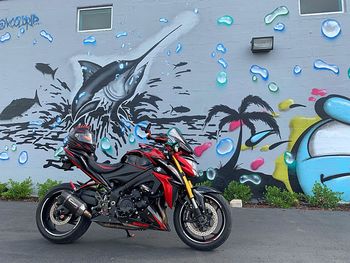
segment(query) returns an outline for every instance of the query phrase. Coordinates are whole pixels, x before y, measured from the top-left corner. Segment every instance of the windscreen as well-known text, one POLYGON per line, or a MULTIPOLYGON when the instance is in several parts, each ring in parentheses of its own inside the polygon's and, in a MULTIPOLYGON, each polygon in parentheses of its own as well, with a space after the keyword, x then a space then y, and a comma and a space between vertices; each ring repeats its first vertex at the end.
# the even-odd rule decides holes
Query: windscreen
POLYGON ((193 149, 191 147, 185 139, 181 133, 177 128, 172 128, 168 131, 168 135, 171 140, 178 143, 180 148, 183 150, 184 150, 189 153, 193 153, 193 149))

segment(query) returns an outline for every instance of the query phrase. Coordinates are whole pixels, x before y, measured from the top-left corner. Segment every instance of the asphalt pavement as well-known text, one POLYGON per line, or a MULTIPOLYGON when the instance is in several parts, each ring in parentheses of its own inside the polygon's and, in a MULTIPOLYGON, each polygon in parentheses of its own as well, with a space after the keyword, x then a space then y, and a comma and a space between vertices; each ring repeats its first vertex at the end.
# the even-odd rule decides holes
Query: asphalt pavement
POLYGON ((137 237, 127 238, 124 230, 119 230, 103 228, 97 225, 92 225, 86 234, 74 244, 62 245, 53 244, 42 238, 35 225, 35 215, 36 203, 27 202, 12 202, 0 201, 0 263, 33 262, 37 263, 46 262, 82 262, 86 263, 93 262, 176 262, 197 263, 216 262, 309 262, 350 262, 350 212, 314 211, 291 209, 236 208, 232 209, 233 225, 231 236, 222 246, 212 252, 200 252, 187 247, 176 235, 175 230, 171 232, 146 231, 140 232, 134 232, 137 237))

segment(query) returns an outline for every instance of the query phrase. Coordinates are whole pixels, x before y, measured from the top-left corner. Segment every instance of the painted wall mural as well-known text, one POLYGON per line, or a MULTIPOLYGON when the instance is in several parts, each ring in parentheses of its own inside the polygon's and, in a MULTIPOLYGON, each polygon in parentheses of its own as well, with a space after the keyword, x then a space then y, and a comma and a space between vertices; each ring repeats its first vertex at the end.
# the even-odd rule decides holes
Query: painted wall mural
MULTIPOLYGON (((292 191, 310 194, 314 182, 320 182, 335 191, 343 192, 343 200, 350 201, 350 166, 346 165, 349 157, 350 97, 341 90, 331 88, 333 79, 342 77, 343 64, 339 62, 339 57, 314 52, 306 61, 297 56, 283 69, 284 79, 271 61, 267 64, 261 56, 250 58, 249 65, 237 61, 236 42, 232 42, 230 37, 245 22, 236 20, 234 12, 219 12, 208 20, 199 7, 192 6, 192 11, 185 11, 175 15, 157 14, 153 22, 159 27, 147 36, 143 35, 144 28, 129 28, 127 23, 121 21, 117 30, 102 35, 90 33, 82 35, 79 41, 77 51, 69 52, 70 63, 57 63, 57 54, 38 58, 31 65, 31 73, 40 84, 32 88, 32 93, 25 96, 18 92, 0 108, 0 138, 5 146, 0 152, 0 165, 15 160, 19 168, 29 166, 32 157, 27 147, 33 147, 39 155, 44 154, 46 161, 40 166, 50 169, 61 168, 57 157, 62 153, 67 134, 76 125, 89 124, 95 132, 98 145, 97 157, 102 161, 115 163, 128 147, 137 147, 138 142, 145 140, 145 135, 140 128, 151 121, 155 133, 164 133, 173 126, 179 127, 192 146, 200 164, 200 177, 197 181, 211 180, 216 188, 222 190, 233 180, 250 186, 256 199, 261 197, 267 185, 272 185, 292 191), (288 89, 297 89, 293 83, 308 78, 312 74, 320 74, 327 85, 319 86, 308 83, 303 85, 303 92, 287 93, 288 89), (215 27, 208 40, 208 35, 202 35, 190 46, 187 42, 203 23, 215 27), (107 53, 96 55, 107 38, 114 46, 107 53), (210 89, 218 92, 213 96, 222 97, 222 102, 208 98, 210 89), (234 76, 235 70, 244 64, 245 75, 234 76), (202 68, 210 76, 211 84, 202 75, 202 68), (194 59, 194 53, 199 53, 201 57, 194 59)), ((57 29, 42 26, 45 20, 37 15, 2 18, 0 14, 0 47, 17 43, 29 34, 22 35, 31 28, 30 47, 35 50, 47 46, 53 47, 65 35, 56 35, 57 29), (17 39, 12 36, 14 30, 18 30, 17 39)), ((259 22, 277 41, 287 36, 293 28, 290 18, 296 10, 286 6, 269 6, 261 13, 259 22)), ((321 41, 339 41, 344 37, 341 19, 323 19, 313 31, 318 33, 321 41)), ((251 36, 256 34, 249 26, 245 31, 251 30, 251 36)))

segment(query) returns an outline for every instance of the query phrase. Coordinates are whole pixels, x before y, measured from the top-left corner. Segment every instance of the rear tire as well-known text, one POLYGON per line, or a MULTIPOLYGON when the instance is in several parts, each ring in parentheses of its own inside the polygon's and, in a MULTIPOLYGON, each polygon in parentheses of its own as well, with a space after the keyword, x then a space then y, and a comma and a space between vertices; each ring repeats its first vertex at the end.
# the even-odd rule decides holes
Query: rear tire
POLYGON ((175 208, 174 215, 174 223, 175 229, 178 235, 183 242, 189 246, 193 248, 198 250, 207 251, 212 250, 222 245, 228 238, 231 232, 231 215, 229 206, 227 202, 222 195, 214 193, 204 193, 205 202, 213 203, 205 206, 207 211, 212 214, 212 219, 214 220, 209 220, 210 223, 205 233, 199 229, 195 227, 195 223, 185 222, 186 212, 188 216, 190 214, 189 205, 187 201, 183 203, 178 203, 175 208), (214 215, 219 209, 221 216, 220 221, 218 215, 214 215), (212 235, 214 236, 205 241, 203 236, 210 236, 212 235), (218 231, 217 235, 214 235, 213 234, 215 231, 218 227, 218 231), (217 210, 213 209, 215 203, 217 206, 217 210), (193 234, 196 233, 199 237, 193 234))
POLYGON ((60 194, 63 190, 68 191, 72 191, 70 184, 61 184, 51 189, 39 203, 36 212, 36 223, 39 231, 43 237, 52 242, 61 244, 73 242, 81 237, 88 229, 91 223, 90 219, 83 216, 69 220, 66 225, 70 224, 74 227, 70 230, 65 232, 60 232, 55 229, 56 225, 52 221, 50 217, 50 213, 55 208, 51 208, 56 205, 56 199, 60 194), (77 223, 74 225, 73 223, 77 223))

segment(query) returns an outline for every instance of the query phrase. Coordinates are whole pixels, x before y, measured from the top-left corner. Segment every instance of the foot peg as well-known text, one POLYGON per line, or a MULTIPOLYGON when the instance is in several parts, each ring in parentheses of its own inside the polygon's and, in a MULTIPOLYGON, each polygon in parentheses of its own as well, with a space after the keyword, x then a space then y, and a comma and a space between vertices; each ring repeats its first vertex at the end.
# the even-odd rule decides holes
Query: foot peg
POLYGON ((130 230, 125 230, 127 234, 127 237, 130 238, 131 237, 135 237, 135 234, 132 234, 128 231, 130 230))

